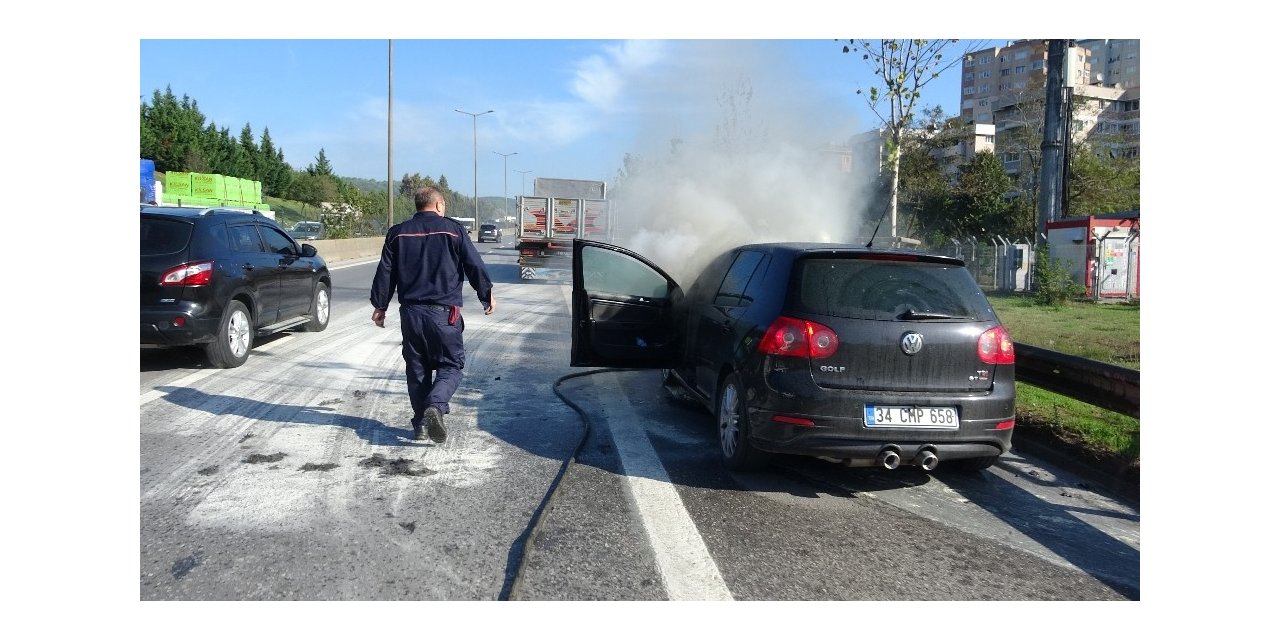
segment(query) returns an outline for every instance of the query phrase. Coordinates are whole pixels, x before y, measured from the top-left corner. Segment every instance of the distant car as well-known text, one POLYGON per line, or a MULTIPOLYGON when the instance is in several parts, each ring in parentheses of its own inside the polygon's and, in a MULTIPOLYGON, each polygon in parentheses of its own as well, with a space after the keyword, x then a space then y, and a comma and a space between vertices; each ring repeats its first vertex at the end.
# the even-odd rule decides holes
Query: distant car
POLYGON ((502 234, 501 229, 494 224, 482 224, 479 229, 478 236, 478 242, 484 242, 488 240, 495 242, 500 242, 502 238, 502 234))
POLYGON ((323 223, 313 221, 302 221, 297 223, 288 230, 288 234, 296 240, 315 240, 322 239, 324 231, 323 223))
POLYGON ((329 322, 331 282, 328 267, 311 244, 299 244, 273 221, 260 214, 232 210, 143 205, 141 209, 141 345, 203 346, 211 366, 222 368, 238 367, 246 361, 255 338, 294 328, 322 332, 329 322))
POLYGON ((664 369, 667 387, 713 412, 718 426, 721 458, 731 470, 763 467, 770 453, 797 454, 838 460, 849 466, 880 466, 891 470, 901 464, 975 471, 987 468, 1010 449, 1014 422, 1014 343, 961 259, 910 251, 867 248, 849 245, 775 243, 741 246, 716 257, 686 291, 644 257, 619 247, 580 239, 574 241, 571 365, 664 369))

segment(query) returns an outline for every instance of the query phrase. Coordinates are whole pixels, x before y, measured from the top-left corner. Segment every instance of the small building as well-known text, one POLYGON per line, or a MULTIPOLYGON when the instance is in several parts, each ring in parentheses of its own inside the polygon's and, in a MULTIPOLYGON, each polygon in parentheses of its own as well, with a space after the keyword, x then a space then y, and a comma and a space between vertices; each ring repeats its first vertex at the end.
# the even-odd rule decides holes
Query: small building
POLYGON ((1138 211, 1069 218, 1046 223, 1046 235, 1050 258, 1061 260, 1072 276, 1073 280, 1084 285, 1087 296, 1098 301, 1127 301, 1140 298, 1140 220, 1138 211))

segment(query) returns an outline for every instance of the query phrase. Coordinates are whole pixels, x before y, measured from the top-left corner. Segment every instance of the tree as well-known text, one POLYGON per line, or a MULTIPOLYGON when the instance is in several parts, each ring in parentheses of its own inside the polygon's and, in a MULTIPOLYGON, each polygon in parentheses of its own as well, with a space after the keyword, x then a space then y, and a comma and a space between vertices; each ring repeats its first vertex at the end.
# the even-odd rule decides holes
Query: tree
POLYGON ((398 190, 398 194, 402 196, 412 196, 418 189, 437 186, 429 177, 424 177, 417 173, 410 175, 406 173, 402 177, 398 190))
POLYGON ((167 86, 164 92, 154 91, 149 105, 144 102, 140 108, 142 133, 140 139, 142 156, 155 161, 157 171, 191 171, 190 163, 203 164, 201 141, 205 118, 200 112, 197 103, 185 94, 179 100, 167 86))
POLYGON ((961 166, 954 196, 949 232, 958 237, 981 234, 990 235, 1009 232, 1011 204, 1005 199, 1012 187, 1012 182, 1004 170, 1003 164, 991 151, 983 151, 978 153, 969 161, 961 166))
MULTIPOLYGON (((890 217, 890 235, 898 239, 898 200, 901 153, 904 133, 913 121, 914 110, 924 87, 946 70, 959 63, 963 55, 948 60, 943 52, 958 40, 925 40, 921 39, 868 41, 851 39, 841 50, 845 53, 861 51, 862 57, 878 76, 884 87, 870 87, 864 97, 881 122, 888 137, 884 143, 888 152, 889 188, 888 213, 890 217)), ((856 93, 863 95, 862 87, 856 93)))
POLYGON ((306 172, 314 176, 320 176, 333 177, 333 172, 332 167, 327 158, 322 147, 315 159, 314 163, 306 168, 306 172))
POLYGON ((288 198, 317 206, 322 202, 334 202, 338 200, 339 194, 337 185, 331 176, 318 175, 309 171, 303 171, 296 174, 290 186, 288 193, 288 198))
POLYGON ((293 178, 294 171, 285 162, 283 156, 283 150, 276 150, 268 129, 264 127, 259 149, 259 155, 261 159, 261 180, 264 196, 268 195, 279 197, 286 193, 293 178))
POLYGON ((1077 143, 1073 147, 1067 182, 1068 198, 1066 215, 1082 216, 1103 213, 1115 213, 1140 209, 1140 163, 1137 157, 1113 156, 1105 147, 1101 148, 1089 143, 1077 143))

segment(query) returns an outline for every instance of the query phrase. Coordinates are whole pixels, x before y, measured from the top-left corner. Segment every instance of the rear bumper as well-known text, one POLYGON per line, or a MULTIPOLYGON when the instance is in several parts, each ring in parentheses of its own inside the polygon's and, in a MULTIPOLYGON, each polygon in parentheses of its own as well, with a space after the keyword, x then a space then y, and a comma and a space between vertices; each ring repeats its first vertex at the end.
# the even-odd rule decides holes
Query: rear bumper
POLYGON ((770 452, 837 458, 854 463, 872 461, 886 448, 896 449, 904 460, 910 460, 923 450, 932 450, 940 460, 983 457, 1003 454, 1010 451, 1013 427, 997 428, 1014 420, 1015 388, 1011 379, 997 382, 989 392, 937 393, 874 392, 828 389, 810 385, 803 396, 781 393, 765 382, 749 387, 747 400, 752 445, 770 452), (867 404, 931 407, 955 407, 959 413, 960 427, 947 429, 867 427, 864 410, 867 404), (792 421, 812 421, 812 426, 793 424, 792 421), (779 415, 789 422, 775 420, 779 415))
POLYGON ((152 307, 142 307, 140 317, 140 344, 174 346, 201 344, 212 342, 217 331, 219 318, 207 318, 206 310, 202 305, 184 304, 179 306, 171 305, 152 307), (182 327, 177 322, 178 318, 182 318, 182 327))

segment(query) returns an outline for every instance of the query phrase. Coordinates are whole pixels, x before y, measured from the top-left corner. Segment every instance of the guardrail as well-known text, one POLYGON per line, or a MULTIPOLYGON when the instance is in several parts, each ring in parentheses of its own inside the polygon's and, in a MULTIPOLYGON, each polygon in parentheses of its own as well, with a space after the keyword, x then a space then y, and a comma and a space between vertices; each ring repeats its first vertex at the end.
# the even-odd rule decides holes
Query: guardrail
POLYGON ((1139 371, 1016 342, 1014 346, 1016 358, 1015 375, 1017 380, 1097 406, 1128 415, 1139 419, 1139 371))

